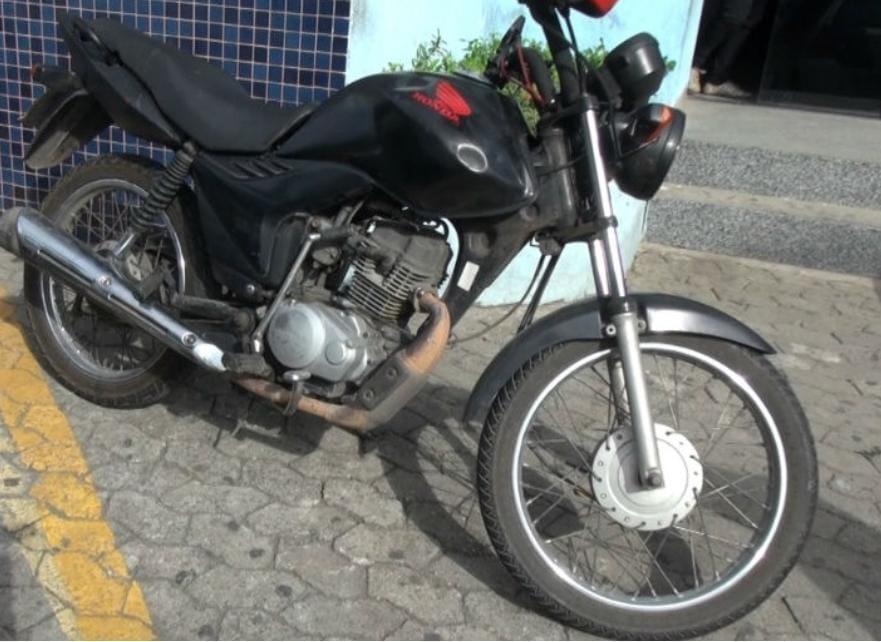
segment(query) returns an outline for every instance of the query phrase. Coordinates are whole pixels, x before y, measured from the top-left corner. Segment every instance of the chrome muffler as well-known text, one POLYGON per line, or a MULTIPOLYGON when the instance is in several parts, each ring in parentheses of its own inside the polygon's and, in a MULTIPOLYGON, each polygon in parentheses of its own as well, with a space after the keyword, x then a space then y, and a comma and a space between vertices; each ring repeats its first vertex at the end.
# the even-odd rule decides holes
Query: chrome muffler
POLYGON ((216 372, 225 372, 224 351, 215 344, 202 340, 198 334, 175 319, 169 311, 153 302, 140 300, 126 281, 114 271, 108 263, 81 245, 70 235, 55 227, 37 210, 27 207, 17 207, 4 211, 0 220, 0 246, 41 271, 65 283, 91 299, 124 321, 148 333, 167 346, 200 365, 216 372))

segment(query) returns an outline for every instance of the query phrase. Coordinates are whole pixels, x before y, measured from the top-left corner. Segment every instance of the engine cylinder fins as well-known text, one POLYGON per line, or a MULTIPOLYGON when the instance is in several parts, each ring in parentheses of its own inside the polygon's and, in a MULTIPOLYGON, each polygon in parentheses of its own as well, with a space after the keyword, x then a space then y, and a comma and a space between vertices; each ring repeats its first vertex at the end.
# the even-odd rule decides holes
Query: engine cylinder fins
POLYGON ((423 387, 429 375, 443 356, 451 330, 451 318, 445 302, 432 292, 420 292, 417 297, 420 307, 429 314, 412 343, 398 351, 377 370, 374 376, 380 376, 387 364, 393 361, 404 375, 398 379, 394 388, 381 390, 378 395, 382 398, 370 409, 355 405, 340 405, 302 395, 295 390, 290 390, 269 381, 253 378, 238 378, 236 383, 249 391, 270 401, 283 409, 294 407, 298 410, 324 419, 330 423, 356 432, 363 433, 386 423, 408 404, 423 387))
POLYGON ((424 289, 429 290, 436 288, 442 280, 451 254, 449 246, 443 237, 433 232, 418 232, 390 224, 379 224, 368 237, 366 246, 353 263, 354 273, 345 295, 354 305, 376 318, 398 324, 413 311, 412 302, 413 292, 424 289))

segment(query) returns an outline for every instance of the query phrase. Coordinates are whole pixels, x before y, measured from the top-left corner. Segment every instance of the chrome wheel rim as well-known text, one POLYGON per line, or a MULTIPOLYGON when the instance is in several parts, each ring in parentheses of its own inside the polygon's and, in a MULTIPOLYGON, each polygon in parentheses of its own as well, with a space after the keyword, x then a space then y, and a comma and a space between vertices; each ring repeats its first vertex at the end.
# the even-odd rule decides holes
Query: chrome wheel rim
POLYGON ((542 389, 521 423, 515 446, 512 480, 516 509, 520 523, 539 558, 560 580, 579 593, 610 606, 646 613, 672 612, 706 602, 734 587, 762 561, 778 530, 784 510, 787 487, 787 464, 779 430, 763 401, 745 378, 711 356, 676 345, 657 342, 641 345, 656 421, 690 437, 701 455, 704 474, 703 492, 688 517, 666 529, 647 532, 627 528, 610 517, 592 494, 596 473, 593 469, 587 435, 593 432, 599 442, 628 422, 612 401, 608 377, 602 374, 616 353, 607 349, 587 356, 566 368, 542 389), (690 420, 684 413, 698 402, 708 408, 713 400, 723 409, 714 424, 703 423, 699 412, 690 420), (703 394, 687 395, 673 380, 700 382, 699 373, 707 379, 703 394), (572 380, 585 392, 579 396, 560 386, 572 380), (758 445, 764 454, 764 469, 756 464, 758 445), (596 413, 599 398, 603 398, 605 418, 596 413), (752 426, 740 424, 745 415, 754 422, 752 426), (594 394, 593 409, 585 402, 594 394), (590 385, 602 380, 607 388, 590 385), (584 373, 596 374, 592 382, 584 373), (694 435, 703 426, 706 433, 694 435), (761 444, 749 440, 761 437, 761 444))
MULTIPOLYGON (((41 294, 50 329, 57 343, 74 364, 89 375, 106 380, 124 381, 138 376, 153 367, 166 352, 166 348, 150 335, 118 321, 105 311, 69 287, 43 273, 40 283, 41 294)), ((95 251, 108 250, 127 232, 129 212, 146 198, 148 192, 139 186, 123 179, 103 179, 86 184, 69 196, 59 208, 61 215, 53 222, 56 226, 72 234, 79 242, 95 251)), ((175 280, 178 291, 184 291, 185 261, 178 235, 167 218, 165 214, 165 230, 147 235, 137 245, 133 254, 146 273, 161 263, 169 269, 175 280)))

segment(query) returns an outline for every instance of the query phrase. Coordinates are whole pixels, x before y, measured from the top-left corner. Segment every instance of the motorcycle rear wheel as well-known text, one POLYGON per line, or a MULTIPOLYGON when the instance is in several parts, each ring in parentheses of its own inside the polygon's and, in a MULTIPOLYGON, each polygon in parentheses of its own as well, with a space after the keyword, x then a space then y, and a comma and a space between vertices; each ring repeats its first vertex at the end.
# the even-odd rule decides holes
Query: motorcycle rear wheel
POLYGON ((667 490, 642 492, 636 484, 635 458, 626 413, 614 400, 607 368, 615 362, 616 349, 593 343, 570 343, 536 356, 499 392, 482 432, 478 462, 478 489, 484 523, 502 563, 542 607, 564 623, 606 637, 637 639, 678 639, 697 636, 730 624, 758 606, 783 580, 796 562, 809 532, 816 504, 818 482, 815 451, 806 416, 783 376, 763 357, 737 345, 696 337, 645 337, 641 346, 653 413, 666 465, 667 490))
MULTIPOLYGON (((31 330, 31 346, 41 365, 60 383, 84 399, 111 408, 141 408, 159 402, 171 392, 173 382, 188 370, 186 361, 150 336, 123 323, 73 290, 31 266, 26 266, 24 272, 24 297, 31 330)), ((41 212, 51 221, 94 250, 109 250, 128 228, 127 218, 133 208, 142 202, 151 186, 158 167, 143 159, 107 155, 76 167, 59 182, 42 203, 41 212)), ((170 270, 179 291, 195 294, 202 291, 194 236, 185 218, 184 205, 179 197, 165 213, 166 229, 145 238, 135 250, 141 271, 146 274, 163 262, 170 270)))

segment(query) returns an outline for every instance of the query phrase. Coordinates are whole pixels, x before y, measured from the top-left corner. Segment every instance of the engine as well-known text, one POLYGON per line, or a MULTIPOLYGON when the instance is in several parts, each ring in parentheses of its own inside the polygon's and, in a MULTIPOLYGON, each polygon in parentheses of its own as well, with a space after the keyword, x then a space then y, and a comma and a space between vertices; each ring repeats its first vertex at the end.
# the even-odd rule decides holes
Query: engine
POLYGON ((274 357, 287 369, 307 372, 312 376, 333 383, 345 382, 360 383, 387 358, 394 348, 381 330, 390 325, 399 329, 406 325, 413 312, 413 294, 420 289, 436 289, 444 278, 451 251, 445 239, 436 231, 383 220, 370 224, 356 245, 346 279, 337 293, 339 304, 290 300, 280 308, 269 326, 267 341, 274 357))

